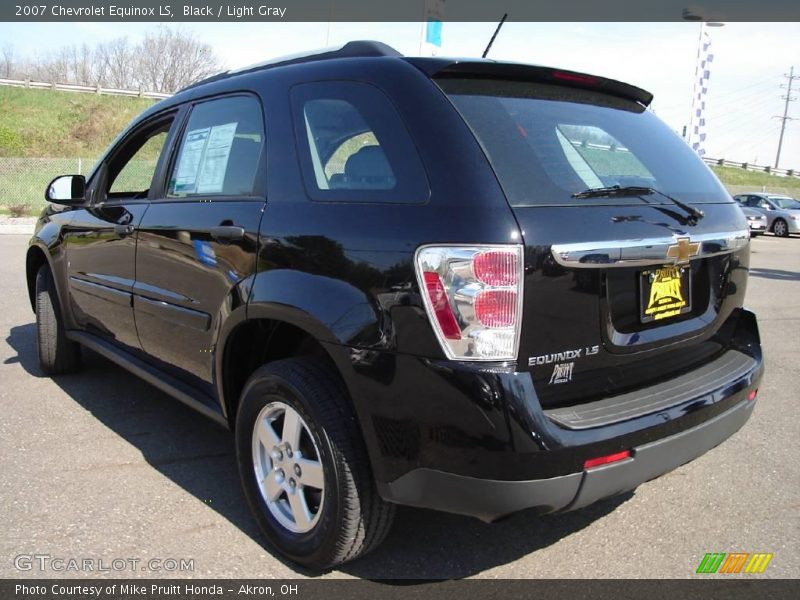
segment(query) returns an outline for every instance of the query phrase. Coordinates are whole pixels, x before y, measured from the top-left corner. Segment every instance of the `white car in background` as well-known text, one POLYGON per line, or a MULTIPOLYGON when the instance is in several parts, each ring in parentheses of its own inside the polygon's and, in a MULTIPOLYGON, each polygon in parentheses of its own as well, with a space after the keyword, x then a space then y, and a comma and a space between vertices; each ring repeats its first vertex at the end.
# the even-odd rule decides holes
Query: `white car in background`
POLYGON ((790 234, 800 233, 800 201, 788 196, 757 192, 740 194, 733 197, 740 205, 761 211, 767 218, 767 229, 779 237, 786 237, 790 234))
POLYGON ((767 232, 768 226, 768 221, 766 215, 760 209, 752 208, 739 204, 739 206, 746 217, 751 237, 756 237, 762 235, 767 232))

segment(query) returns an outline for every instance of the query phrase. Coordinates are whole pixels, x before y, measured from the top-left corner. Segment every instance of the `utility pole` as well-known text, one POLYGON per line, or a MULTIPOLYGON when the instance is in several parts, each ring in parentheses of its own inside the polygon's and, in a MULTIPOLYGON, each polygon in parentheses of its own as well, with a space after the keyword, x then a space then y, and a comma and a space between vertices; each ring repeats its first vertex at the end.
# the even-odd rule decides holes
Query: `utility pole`
POLYGON ((800 75, 796 76, 794 75, 792 66, 788 75, 783 76, 788 79, 788 84, 782 84, 781 87, 787 89, 787 95, 780 97, 785 100, 785 104, 783 116, 774 116, 782 121, 775 163, 775 169, 779 168, 779 163, 786 124, 787 121, 796 119, 788 116, 789 103, 797 99, 798 98, 792 96, 792 85, 794 80, 800 79, 800 75))

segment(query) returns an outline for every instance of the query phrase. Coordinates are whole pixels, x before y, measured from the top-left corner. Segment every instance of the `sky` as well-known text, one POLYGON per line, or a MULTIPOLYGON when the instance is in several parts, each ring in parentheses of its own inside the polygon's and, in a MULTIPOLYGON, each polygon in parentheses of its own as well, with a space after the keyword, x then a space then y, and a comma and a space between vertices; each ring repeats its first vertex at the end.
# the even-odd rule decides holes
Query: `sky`
MULTIPOLYGON (((641 87, 654 94, 653 111, 678 133, 688 125, 700 27, 699 23, 523 23, 506 22, 492 48, 489 58, 546 65, 615 78, 641 87)), ((800 75, 800 23, 730 23, 709 30, 714 56, 708 90, 706 156, 762 165, 774 165, 781 121, 773 117, 783 115, 785 90, 780 87, 793 64, 800 75)), ((422 26, 418 23, 286 23, 189 23, 179 26, 211 44, 227 68, 236 68, 277 56, 343 43, 355 39, 381 40, 407 55, 420 55, 422 26)), ((45 23, 0 23, 0 43, 13 45, 18 56, 43 56, 65 45, 80 43, 93 44, 124 35, 134 43, 156 23, 87 23, 69 24, 45 23)), ((497 25, 493 23, 444 23, 440 56, 479 57, 497 25)), ((800 121, 787 122, 780 167, 800 170, 800 121)), ((800 100, 790 103, 789 116, 800 118, 800 100)), ((795 86, 800 99, 800 79, 795 86)))

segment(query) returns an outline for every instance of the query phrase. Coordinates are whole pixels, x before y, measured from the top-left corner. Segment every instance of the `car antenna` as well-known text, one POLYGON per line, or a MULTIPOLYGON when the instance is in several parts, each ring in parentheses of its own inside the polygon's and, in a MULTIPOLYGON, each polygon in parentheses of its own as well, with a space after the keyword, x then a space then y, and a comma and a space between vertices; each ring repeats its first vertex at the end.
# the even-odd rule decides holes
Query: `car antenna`
POLYGON ((488 53, 490 50, 496 38, 508 15, 509 14, 505 13, 504 14, 499 23, 487 46, 482 55, 482 58, 486 58, 488 53))

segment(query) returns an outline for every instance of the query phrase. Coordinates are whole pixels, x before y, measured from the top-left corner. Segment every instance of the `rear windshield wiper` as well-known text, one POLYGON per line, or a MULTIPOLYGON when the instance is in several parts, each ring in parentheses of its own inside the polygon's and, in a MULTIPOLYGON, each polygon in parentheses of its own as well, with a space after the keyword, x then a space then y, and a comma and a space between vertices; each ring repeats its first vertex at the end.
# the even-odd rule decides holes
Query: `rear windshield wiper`
POLYGON ((571 195, 575 198, 619 197, 630 196, 642 196, 654 194, 660 195, 673 203, 688 213, 695 222, 704 217, 704 212, 697 208, 679 200, 651 187, 637 186, 624 186, 614 185, 616 186, 592 188, 571 195))

